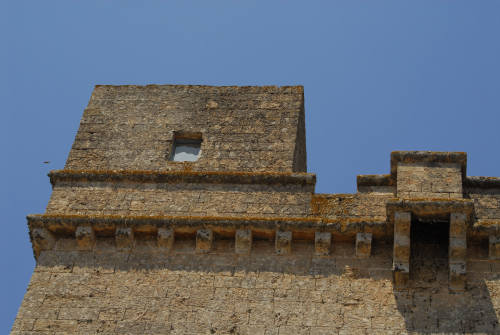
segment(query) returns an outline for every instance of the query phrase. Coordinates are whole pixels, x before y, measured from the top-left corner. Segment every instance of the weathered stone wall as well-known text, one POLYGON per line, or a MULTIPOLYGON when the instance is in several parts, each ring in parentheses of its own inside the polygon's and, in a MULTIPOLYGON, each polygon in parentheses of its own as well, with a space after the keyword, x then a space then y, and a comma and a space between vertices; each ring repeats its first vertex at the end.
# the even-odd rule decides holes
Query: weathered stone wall
POLYGON ((199 160, 188 165, 190 169, 204 171, 306 171, 303 87, 228 87, 165 85, 145 86, 96 86, 84 114, 65 168, 77 170, 152 170, 161 171, 186 169, 186 164, 169 161, 175 132, 201 133, 203 141, 199 160))
POLYGON ((366 259, 355 258, 354 243, 334 242, 330 256, 315 256, 313 243, 296 241, 289 256, 276 256, 273 241, 255 241, 251 255, 234 254, 234 240, 215 239, 215 249, 207 254, 195 254, 194 240, 178 240, 171 254, 160 252, 153 241, 139 240, 131 253, 115 249, 113 239, 99 239, 93 251, 75 251, 74 239, 59 239, 55 251, 42 252, 14 326, 12 334, 182 334, 407 334, 452 333, 496 334, 500 332, 497 316, 500 312, 500 261, 487 261, 487 246, 471 245, 468 251, 467 276, 468 288, 465 293, 453 294, 448 291, 446 266, 441 265, 446 259, 432 259, 424 272, 416 273, 417 278, 406 291, 395 291, 392 284, 392 245, 374 243, 371 257, 366 259))
POLYGON ((161 184, 105 183, 63 183, 54 187, 47 209, 46 213, 90 215, 154 215, 227 216, 243 215, 252 216, 302 216, 309 211, 311 199, 311 190, 295 185, 243 185, 221 184, 161 184))
POLYGON ((409 163, 399 162, 397 166, 397 197, 402 198, 463 198, 462 185, 462 176, 461 165, 457 163, 449 163, 415 162, 409 163))
POLYGON ((312 214, 332 219, 359 218, 365 218, 380 219, 381 221, 385 221, 386 215, 386 201, 395 196, 391 193, 359 193, 355 194, 314 194, 312 198, 312 214))
POLYGON ((475 215, 478 220, 487 219, 500 219, 500 189, 468 189, 466 193, 467 197, 474 200, 475 215))

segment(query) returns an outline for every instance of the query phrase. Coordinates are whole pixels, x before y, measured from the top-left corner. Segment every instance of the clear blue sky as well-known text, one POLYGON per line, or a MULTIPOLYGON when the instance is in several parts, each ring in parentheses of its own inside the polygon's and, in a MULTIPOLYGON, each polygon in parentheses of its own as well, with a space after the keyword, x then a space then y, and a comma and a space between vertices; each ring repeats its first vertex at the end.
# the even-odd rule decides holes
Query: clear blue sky
POLYGON ((389 173, 389 153, 394 150, 425 150, 468 151, 468 175, 500 176, 500 1, 442 0, 416 1, 135 1, 88 0, 84 1, 35 1, 11 0, 0 3, 0 88, 1 198, 2 230, 0 234, 0 333, 6 333, 10 328, 27 286, 34 264, 25 218, 27 214, 44 212, 51 190, 46 174, 51 169, 62 169, 94 84, 128 84, 305 85, 308 169, 318 175, 317 193, 354 193, 356 174, 389 173))

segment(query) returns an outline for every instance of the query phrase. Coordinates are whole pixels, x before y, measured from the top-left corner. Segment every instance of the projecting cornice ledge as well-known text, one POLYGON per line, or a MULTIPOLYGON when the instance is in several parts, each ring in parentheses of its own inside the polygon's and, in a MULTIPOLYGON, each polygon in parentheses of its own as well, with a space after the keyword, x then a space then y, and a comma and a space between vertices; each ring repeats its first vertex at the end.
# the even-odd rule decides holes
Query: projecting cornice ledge
POLYGON ((98 170, 56 170, 50 172, 48 175, 53 186, 60 182, 125 182, 148 183, 197 183, 220 184, 268 184, 293 185, 314 186, 316 182, 316 175, 310 173, 288 172, 256 172, 234 171, 166 171, 98 170))
POLYGON ((277 230, 288 230, 301 235, 306 239, 308 234, 312 234, 316 231, 328 231, 335 235, 353 236, 356 232, 370 232, 380 236, 388 235, 386 222, 385 217, 364 217, 333 219, 327 219, 319 217, 241 217, 195 216, 133 216, 101 215, 95 216, 83 215, 35 214, 27 216, 29 228, 46 228, 56 234, 66 235, 74 232, 78 226, 84 225, 93 227, 96 232, 105 236, 117 227, 131 227, 136 231, 146 233, 155 231, 161 227, 173 228, 180 233, 192 233, 201 228, 209 228, 223 235, 231 235, 236 229, 251 229, 265 236, 269 233, 273 234, 277 230))

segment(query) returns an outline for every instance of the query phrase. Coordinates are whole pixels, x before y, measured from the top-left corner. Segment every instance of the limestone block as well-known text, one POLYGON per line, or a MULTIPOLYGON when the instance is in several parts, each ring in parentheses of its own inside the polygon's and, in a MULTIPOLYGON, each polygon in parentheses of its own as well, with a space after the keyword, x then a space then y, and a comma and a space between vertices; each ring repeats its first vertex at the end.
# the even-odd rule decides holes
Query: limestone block
POLYGON ((462 198, 462 180, 461 165, 456 163, 420 162, 399 162, 397 168, 397 195, 401 198, 450 198, 450 196, 454 198, 462 198))
POLYGON ((450 237, 449 244, 449 261, 452 262, 456 262, 456 261, 460 262, 465 261, 466 257, 467 249, 466 239, 460 238, 456 238, 450 237))
POLYGON ((409 276, 410 246, 411 212, 396 212, 394 218, 394 235, 393 258, 394 283, 399 287, 403 287, 407 284, 409 276))
POLYGON ((393 277, 394 285, 395 289, 403 289, 407 287, 408 286, 409 278, 409 263, 400 263, 394 262, 393 265, 393 277))
POLYGON ((90 250, 94 247, 95 241, 95 233, 92 227, 88 226, 80 226, 76 228, 75 234, 77 245, 79 250, 90 250))
POLYGON ((449 289, 452 291, 464 291, 466 287, 466 262, 461 262, 451 263, 450 261, 449 282, 449 289))
POLYGON ((372 234, 370 233, 357 233, 356 236, 356 256, 359 258, 366 258, 370 257, 371 251, 372 238, 372 234))
POLYGON ((402 245, 395 243, 394 242, 393 259, 394 262, 409 263, 410 255, 410 247, 407 245, 402 245))
POLYGON ((210 229, 199 229, 196 234, 196 252, 200 253, 204 253, 208 252, 212 249, 213 239, 213 231, 210 229))
POLYGON ((251 230, 237 230, 235 236, 235 252, 238 254, 249 254, 251 250, 252 246, 252 238, 253 238, 251 230))
POLYGON ((46 250, 51 250, 54 246, 56 241, 53 235, 48 229, 44 228, 35 228, 31 230, 31 235, 33 244, 33 248, 35 252, 36 257, 38 257, 41 251, 46 250))
POLYGON ((500 259, 500 236, 496 235, 490 235, 489 238, 489 257, 490 259, 495 260, 500 259))
POLYGON ((275 246, 276 254, 281 255, 291 254, 292 231, 281 231, 277 230, 276 233, 275 242, 275 246))
POLYGON ((318 256, 329 255, 331 246, 331 233, 329 232, 315 232, 315 254, 318 256))
POLYGON ((115 239, 116 247, 119 249, 129 249, 133 247, 134 237, 134 233, 131 227, 118 227, 115 231, 115 239))
POLYGON ((399 233, 398 234, 410 236, 411 220, 411 213, 409 212, 396 212, 394 215, 395 228, 394 226, 395 233, 399 233))
POLYGON ((159 228, 158 230, 157 237, 158 247, 166 250, 167 251, 172 250, 175 237, 174 230, 169 228, 159 228))
POLYGON ((461 213, 451 213, 450 216, 450 238, 455 238, 466 239, 467 223, 467 217, 465 214, 461 213))

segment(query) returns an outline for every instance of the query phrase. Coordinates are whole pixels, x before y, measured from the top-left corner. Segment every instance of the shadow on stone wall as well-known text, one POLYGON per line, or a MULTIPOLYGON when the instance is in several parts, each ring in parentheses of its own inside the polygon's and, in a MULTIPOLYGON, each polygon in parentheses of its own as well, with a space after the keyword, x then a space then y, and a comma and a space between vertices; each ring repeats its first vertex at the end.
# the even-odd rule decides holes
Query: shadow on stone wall
POLYGON ((462 293, 451 293, 446 286, 430 288, 410 288, 405 291, 395 291, 394 294, 399 312, 404 317, 407 331, 416 332, 421 334, 442 333, 460 334, 465 333, 496 334, 500 332, 498 320, 487 288, 484 281, 475 281, 467 291, 462 293))
MULTIPOLYGON (((391 283, 392 249, 390 244, 373 244, 373 256, 367 259, 357 259, 354 255, 354 243, 335 243, 330 257, 314 257, 314 245, 309 242, 296 242, 290 256, 275 256, 273 241, 255 241, 251 255, 235 255, 233 241, 216 240, 214 251, 208 254, 194 254, 194 240, 176 241, 175 252, 168 254, 159 252, 154 240, 140 242, 132 252, 116 251, 112 239, 100 241, 94 251, 87 252, 63 250, 42 253, 35 272, 52 272, 48 283, 44 275, 30 285, 30 294, 44 294, 44 302, 52 301, 53 306, 98 309, 98 314, 107 313, 109 301, 127 310, 136 308, 143 319, 133 321, 138 328, 137 334, 144 334, 151 323, 146 317, 157 315, 165 308, 170 315, 169 320, 156 325, 162 329, 186 327, 184 318, 177 319, 178 310, 194 310, 190 326, 225 334, 231 329, 240 334, 250 334, 253 326, 275 329, 279 328, 293 333, 328 334, 365 332, 381 334, 390 332, 447 333, 500 333, 497 316, 490 295, 491 287, 486 286, 487 280, 500 278, 497 274, 470 274, 469 289, 463 293, 449 293, 445 266, 435 266, 433 272, 417 271, 407 291, 394 291, 391 283), (99 301, 106 302, 99 308, 99 301)), ((131 324, 124 313, 122 319, 89 321, 93 327, 118 327, 131 324)), ((500 283, 497 279, 493 284, 493 290, 500 291, 500 283)))
MULTIPOLYGON (((408 289, 394 292, 398 310, 405 319, 406 327, 408 331, 424 334, 437 333, 447 333, 496 334, 500 333, 499 323, 486 282, 490 280, 499 279, 498 275, 488 272, 469 272, 467 276, 467 289, 463 292, 450 292, 448 288, 448 251, 446 243, 427 243, 421 241, 412 245, 410 269, 410 280, 408 289)), ((481 249, 487 250, 487 245, 481 249)), ((488 257, 484 253, 481 257, 488 257)))

